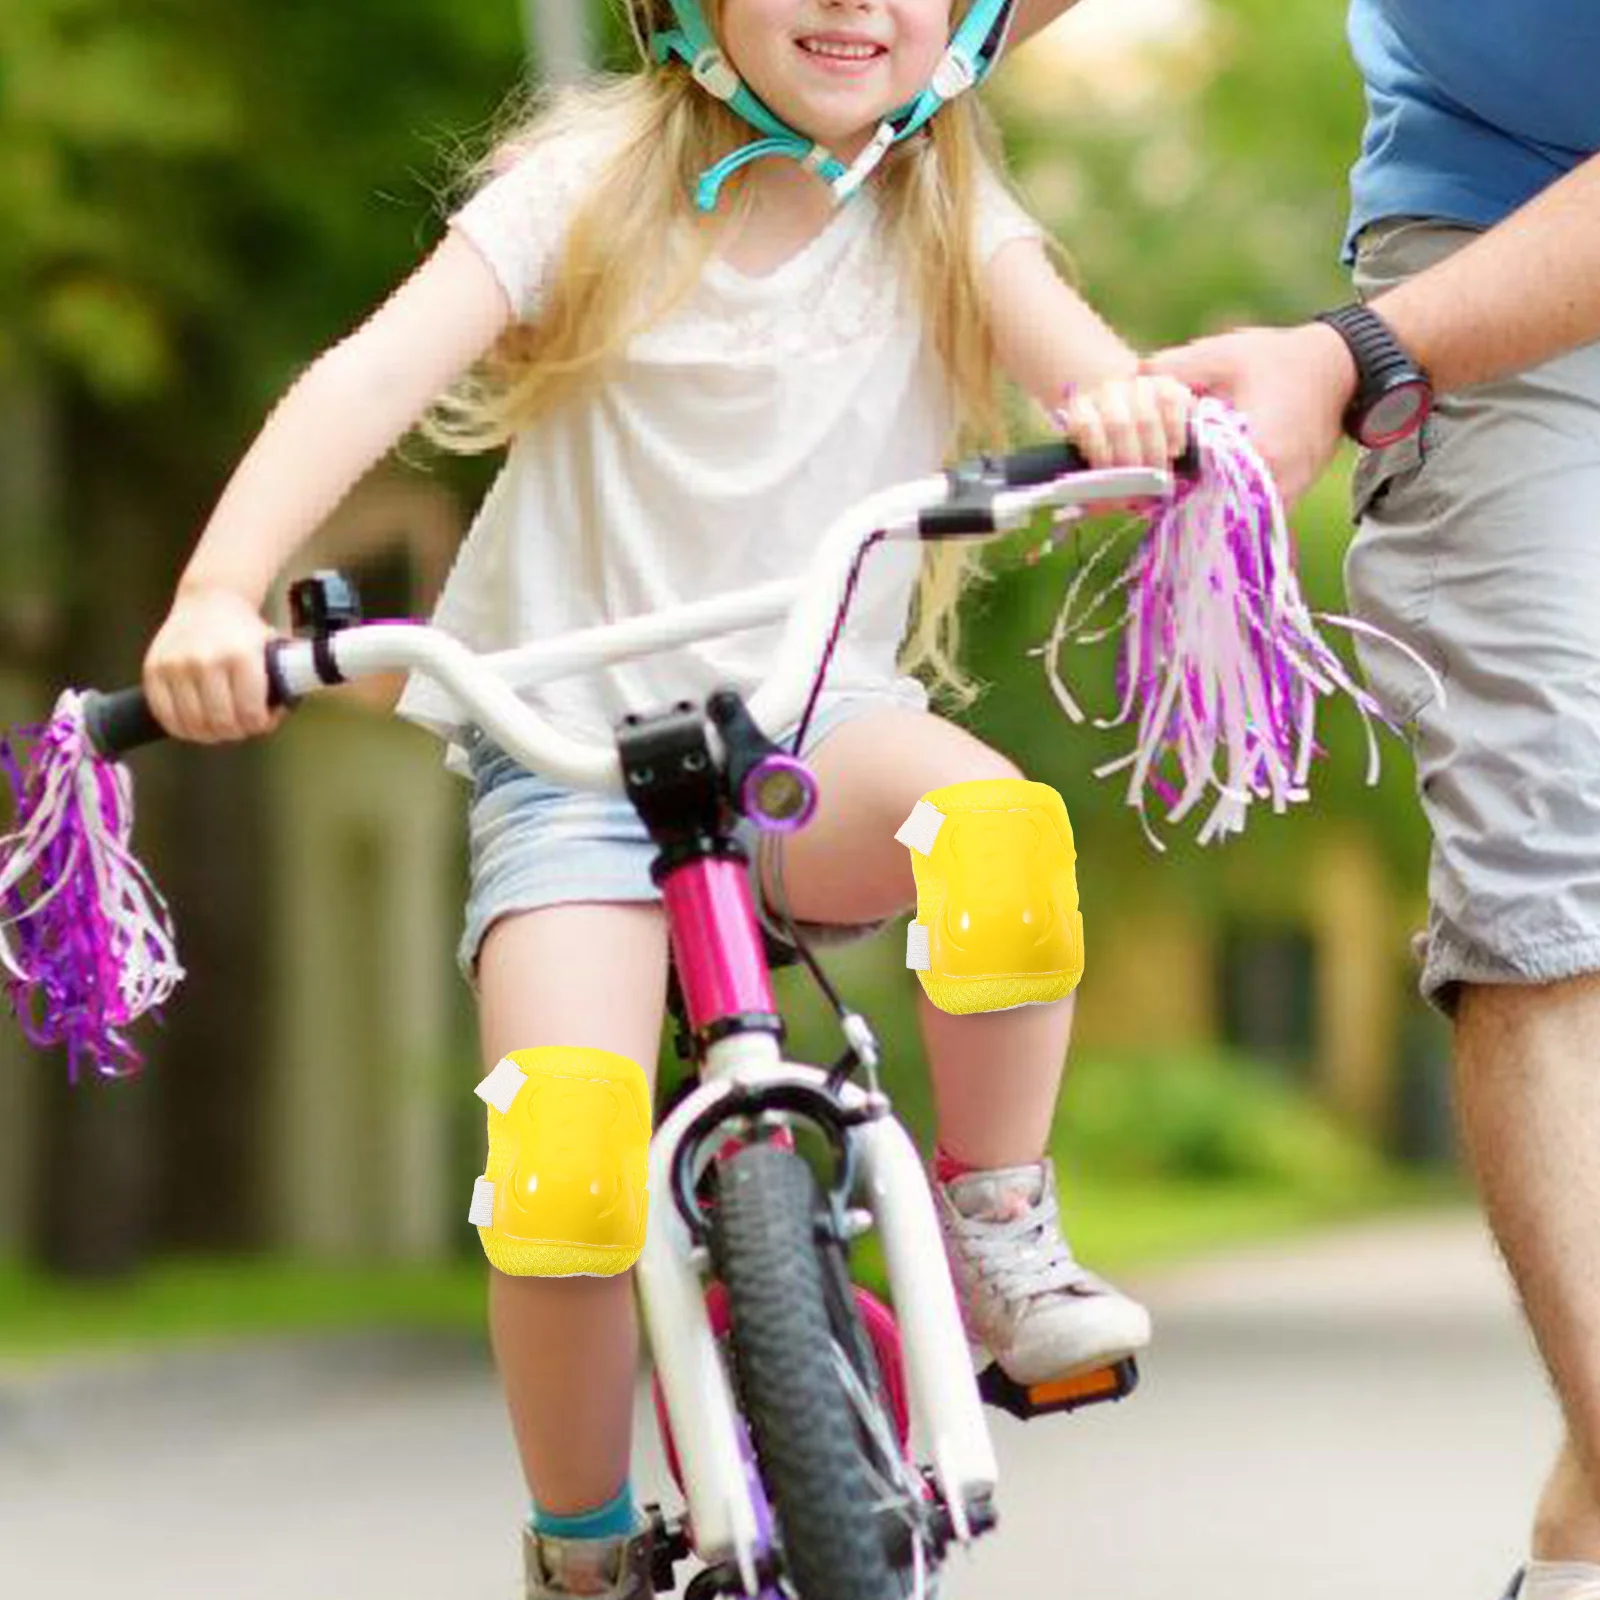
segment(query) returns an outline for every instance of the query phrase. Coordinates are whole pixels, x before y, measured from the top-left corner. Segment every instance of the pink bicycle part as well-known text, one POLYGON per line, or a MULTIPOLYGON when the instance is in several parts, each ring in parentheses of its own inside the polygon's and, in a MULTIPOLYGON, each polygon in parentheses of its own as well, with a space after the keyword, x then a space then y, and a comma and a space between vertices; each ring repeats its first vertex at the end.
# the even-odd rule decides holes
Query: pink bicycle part
POLYGON ((776 1009, 745 861, 722 856, 688 862, 670 873, 661 886, 669 924, 672 949, 690 1029, 695 1034, 719 1021, 755 1014, 773 1014, 776 1009))

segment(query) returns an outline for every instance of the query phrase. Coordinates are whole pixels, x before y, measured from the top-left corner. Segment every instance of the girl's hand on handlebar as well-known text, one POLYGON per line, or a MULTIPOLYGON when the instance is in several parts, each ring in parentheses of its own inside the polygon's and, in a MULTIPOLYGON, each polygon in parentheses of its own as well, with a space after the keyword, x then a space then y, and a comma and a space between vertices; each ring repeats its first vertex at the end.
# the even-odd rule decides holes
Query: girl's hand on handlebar
POLYGON ((1185 384, 1169 376, 1140 373, 1106 380, 1075 390, 1055 412, 1053 417, 1094 468, 1121 467, 1169 468, 1187 449, 1189 421, 1197 398, 1185 384))
POLYGON ((224 588, 181 590, 145 657, 142 682, 152 713, 171 736, 200 743, 218 743, 267 733, 282 720, 283 712, 269 709, 264 649, 275 633, 244 596, 224 588))

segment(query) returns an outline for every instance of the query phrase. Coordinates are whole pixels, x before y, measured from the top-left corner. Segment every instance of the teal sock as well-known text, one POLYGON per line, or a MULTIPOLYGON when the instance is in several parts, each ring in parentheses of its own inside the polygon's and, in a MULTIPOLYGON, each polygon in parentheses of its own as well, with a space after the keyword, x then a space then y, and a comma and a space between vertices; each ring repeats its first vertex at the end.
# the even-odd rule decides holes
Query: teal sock
POLYGON ((597 1539, 632 1535, 639 1525, 630 1480, 625 1482, 615 1497, 599 1507, 579 1513, 557 1516, 544 1511, 534 1503, 529 1522, 536 1532, 564 1539, 597 1539))

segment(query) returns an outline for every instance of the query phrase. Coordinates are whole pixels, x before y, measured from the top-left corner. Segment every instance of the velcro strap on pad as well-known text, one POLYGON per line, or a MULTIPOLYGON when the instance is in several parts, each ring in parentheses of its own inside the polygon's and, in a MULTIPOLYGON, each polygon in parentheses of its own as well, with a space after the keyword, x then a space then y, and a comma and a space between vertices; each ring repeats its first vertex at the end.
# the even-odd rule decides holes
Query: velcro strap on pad
POLYGON ((527 1075, 508 1057, 503 1057, 492 1070, 475 1088, 475 1094, 503 1115, 508 1114, 518 1094, 527 1082, 527 1075))
POLYGON ((945 813, 924 799, 918 801, 909 815, 894 836, 897 841, 925 856, 931 855, 940 830, 945 820, 945 813))

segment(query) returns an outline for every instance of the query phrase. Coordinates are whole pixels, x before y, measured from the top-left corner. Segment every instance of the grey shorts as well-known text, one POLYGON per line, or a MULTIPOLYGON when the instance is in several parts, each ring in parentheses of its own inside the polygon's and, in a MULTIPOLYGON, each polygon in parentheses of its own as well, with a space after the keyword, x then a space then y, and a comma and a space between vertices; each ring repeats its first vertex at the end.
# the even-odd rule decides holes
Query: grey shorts
MULTIPOLYGON (((1364 456, 1354 482, 1355 537, 1345 566, 1352 611, 1417 649, 1445 681, 1441 705, 1422 670, 1393 650, 1357 637, 1362 663, 1377 694, 1412 734, 1421 802, 1432 832, 1429 923, 1421 988, 1448 1015, 1462 983, 1542 983, 1600 970, 1600 345, 1590 345, 1518 375, 1443 397, 1419 437, 1364 456)), ((1474 238, 1470 229, 1403 219, 1369 229, 1360 242, 1355 282, 1364 296, 1401 281, 1474 238)))
MULTIPOLYGON (((470 887, 457 960, 463 975, 473 984, 483 940, 494 923, 505 916, 567 902, 658 902, 661 897, 648 871, 657 851, 638 815, 625 797, 563 789, 529 773, 491 741, 479 738, 468 746, 472 788, 469 816, 470 887)), ((889 708, 926 710, 927 696, 913 679, 903 679, 879 692, 846 692, 822 696, 808 732, 804 753, 809 755, 830 732, 860 715, 889 708)), ((781 948, 789 944, 761 888, 761 868, 770 862, 769 878, 780 870, 783 835, 762 831, 741 817, 734 830, 750 856, 753 894, 762 924, 781 948)), ((824 945, 872 936, 887 923, 858 925, 799 925, 808 942, 824 945)), ((776 737, 786 747, 793 741, 793 727, 776 737)))

